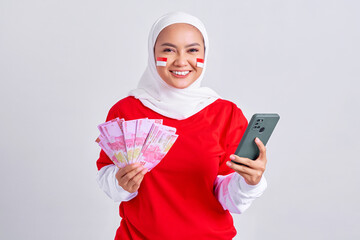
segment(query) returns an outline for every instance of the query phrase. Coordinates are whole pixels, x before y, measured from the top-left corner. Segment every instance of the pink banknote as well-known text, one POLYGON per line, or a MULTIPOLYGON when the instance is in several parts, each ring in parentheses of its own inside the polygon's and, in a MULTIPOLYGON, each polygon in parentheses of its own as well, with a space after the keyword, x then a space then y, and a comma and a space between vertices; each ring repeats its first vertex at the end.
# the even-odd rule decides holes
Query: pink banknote
POLYGON ((126 146, 128 160, 129 164, 131 163, 135 163, 137 160, 143 145, 151 128, 154 123, 161 125, 162 123, 162 119, 151 119, 143 118, 145 119, 140 119, 128 121, 124 121, 122 124, 122 128, 124 133, 124 138, 126 146))
POLYGON ((158 124, 153 124, 153 126, 143 147, 139 156, 139 162, 149 169, 149 172, 153 168, 160 162, 170 149, 178 137, 175 133, 177 129, 170 127, 158 124))
POLYGON ((133 156, 134 161, 136 161, 138 158, 141 150, 149 133, 152 126, 155 122, 155 120, 149 119, 140 119, 137 121, 136 132, 135 143, 134 147, 133 156))
POLYGON ((100 131, 101 135, 103 135, 106 139, 110 148, 113 150, 115 156, 120 164, 127 164, 128 162, 126 151, 126 147, 125 144, 123 131, 121 129, 121 123, 125 121, 122 119, 117 118, 104 123, 99 125, 98 127, 100 131))
POLYGON ((148 118, 127 121, 117 118, 101 124, 98 127, 100 134, 96 141, 115 165, 121 168, 132 163, 139 162, 146 167, 149 171, 155 167, 164 157, 177 139, 176 128, 168 126, 162 125, 162 119, 146 119, 148 118))
POLYGON ((104 136, 100 134, 100 135, 96 140, 96 141, 106 154, 113 162, 114 164, 120 168, 126 166, 126 163, 122 162, 118 162, 120 161, 116 158, 114 150, 111 149, 111 145, 104 136))
POLYGON ((129 164, 134 163, 133 158, 133 154, 135 143, 136 132, 137 120, 129 120, 131 121, 126 121, 122 122, 122 126, 124 133, 124 137, 126 148, 127 155, 129 164))
POLYGON ((159 137, 156 137, 153 142, 149 144, 139 160, 141 164, 145 167, 150 171, 163 159, 172 146, 176 140, 178 136, 179 135, 173 134, 171 134, 167 132, 160 131, 159 133, 159 137))

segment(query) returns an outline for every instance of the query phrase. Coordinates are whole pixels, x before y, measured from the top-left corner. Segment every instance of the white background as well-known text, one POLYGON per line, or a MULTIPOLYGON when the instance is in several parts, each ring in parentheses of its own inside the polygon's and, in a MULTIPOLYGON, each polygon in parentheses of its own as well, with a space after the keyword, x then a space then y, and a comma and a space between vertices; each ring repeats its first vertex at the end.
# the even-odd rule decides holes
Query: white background
POLYGON ((233 101, 242 109, 249 120, 254 112, 279 112, 281 119, 268 145, 268 164, 266 175, 269 185, 267 190, 243 215, 233 215, 238 233, 236 239, 355 239, 360 237, 359 153, 359 101, 360 33, 359 0, 294 0, 190 1, 50 0, 0 0, 0 93, 1 133, 0 204, 0 239, 51 239, 55 240, 74 239, 112 239, 119 224, 118 207, 98 188, 95 178, 99 148, 94 141, 98 134, 96 126, 104 121, 110 107, 136 86, 147 62, 147 36, 153 21, 169 11, 182 10, 199 17, 204 23, 209 33, 210 47, 207 70, 203 85, 211 87, 226 99, 233 101))

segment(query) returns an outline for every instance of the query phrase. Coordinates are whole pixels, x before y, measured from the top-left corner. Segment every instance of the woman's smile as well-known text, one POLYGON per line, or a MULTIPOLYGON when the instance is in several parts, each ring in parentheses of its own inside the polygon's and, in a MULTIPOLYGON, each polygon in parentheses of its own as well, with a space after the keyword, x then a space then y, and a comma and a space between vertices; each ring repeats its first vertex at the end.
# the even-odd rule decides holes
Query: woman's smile
POLYGON ((179 78, 184 78, 188 77, 191 72, 192 71, 186 70, 188 71, 182 70, 170 70, 171 73, 174 77, 179 78))

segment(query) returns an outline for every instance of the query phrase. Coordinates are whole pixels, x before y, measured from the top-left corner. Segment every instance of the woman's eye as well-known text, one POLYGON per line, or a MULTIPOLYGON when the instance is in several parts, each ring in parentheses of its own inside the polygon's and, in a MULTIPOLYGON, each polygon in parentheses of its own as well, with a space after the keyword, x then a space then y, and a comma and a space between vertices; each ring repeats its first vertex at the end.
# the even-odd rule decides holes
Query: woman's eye
POLYGON ((162 51, 164 52, 172 52, 172 49, 168 48, 167 48, 162 51))
POLYGON ((198 52, 199 50, 195 48, 193 48, 188 50, 191 52, 198 52))

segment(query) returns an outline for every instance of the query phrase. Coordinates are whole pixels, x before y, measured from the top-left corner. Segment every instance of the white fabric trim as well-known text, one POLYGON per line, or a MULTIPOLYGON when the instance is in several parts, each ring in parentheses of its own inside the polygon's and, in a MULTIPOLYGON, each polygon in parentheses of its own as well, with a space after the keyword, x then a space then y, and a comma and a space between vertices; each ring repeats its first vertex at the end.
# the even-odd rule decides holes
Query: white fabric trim
POLYGON ((225 210, 229 210, 230 212, 239 214, 243 212, 250 207, 251 203, 257 198, 261 196, 267 187, 267 182, 264 175, 262 177, 260 181, 257 185, 251 185, 247 184, 244 178, 240 174, 233 173, 224 176, 222 175, 218 175, 214 183, 215 195, 225 210))
POLYGON ((100 169, 97 174, 97 181, 100 188, 115 202, 129 201, 135 197, 137 196, 138 192, 130 193, 122 188, 118 183, 118 182, 115 176, 119 168, 113 164, 112 164, 105 166, 100 169))

